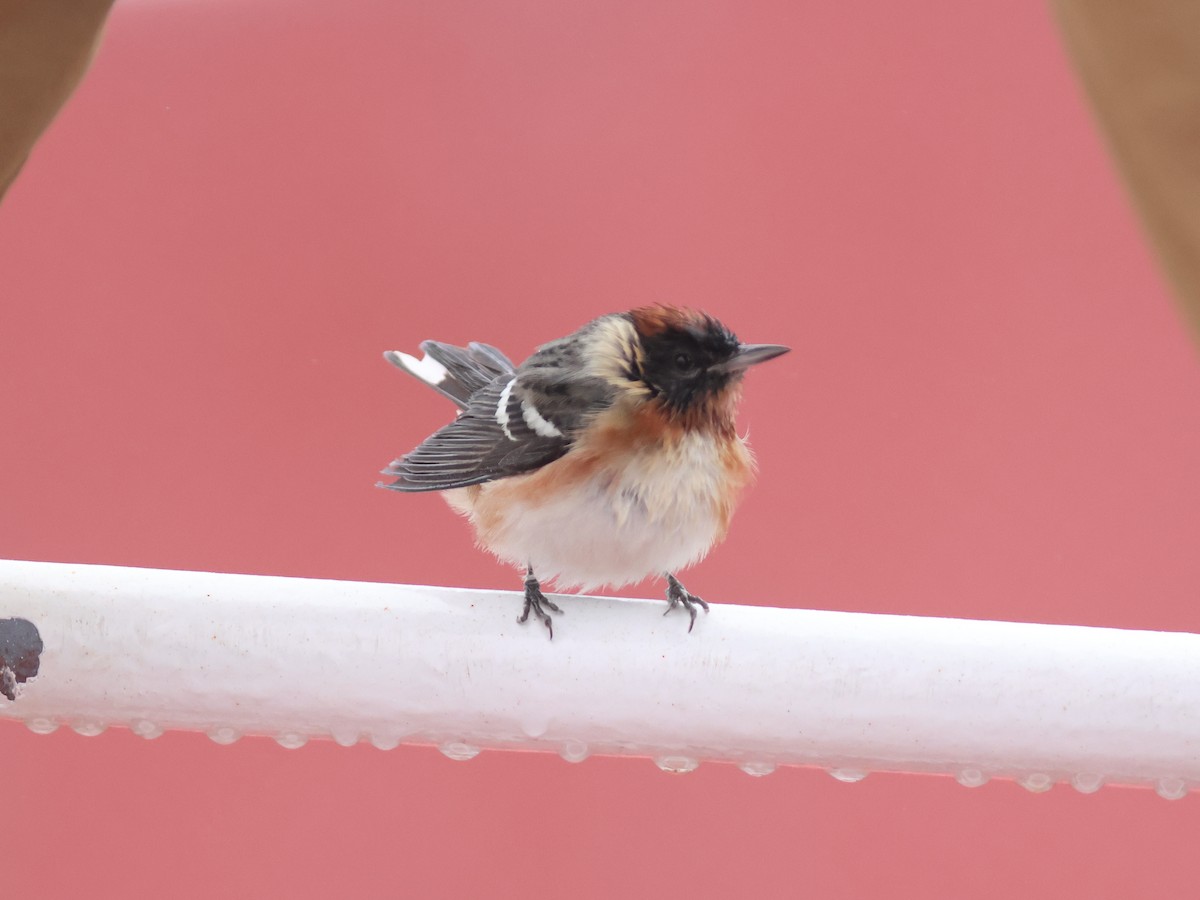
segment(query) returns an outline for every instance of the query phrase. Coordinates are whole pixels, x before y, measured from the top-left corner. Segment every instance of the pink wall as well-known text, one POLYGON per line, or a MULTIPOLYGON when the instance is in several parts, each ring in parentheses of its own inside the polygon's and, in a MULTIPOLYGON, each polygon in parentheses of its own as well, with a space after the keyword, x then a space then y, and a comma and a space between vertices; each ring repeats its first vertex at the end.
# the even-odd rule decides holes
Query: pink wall
MULTIPOLYGON (((1138 232, 1044 10, 1007 4, 682 3, 253 2, 119 5, 95 68, 0 208, 1 557, 516 588, 515 577, 472 548, 466 528, 433 497, 401 497, 372 488, 378 468, 447 419, 449 407, 382 363, 380 351, 430 338, 495 341, 517 357, 599 313, 664 299, 718 313, 746 339, 789 343, 796 352, 751 376, 744 412, 762 468, 727 543, 686 582, 709 600, 1200 631, 1200 362, 1138 232)), ((946 779, 875 775, 854 786, 802 769, 753 780, 728 765, 670 778, 645 761, 595 759, 574 767, 552 757, 491 753, 461 764, 419 747, 388 752, 318 743, 290 752, 260 738, 221 748, 201 736, 39 735, 0 725, 4 828, 0 875, 9 896, 168 896, 631 895, 1010 898, 1181 896, 1197 885, 1200 800, 1170 803, 1143 789, 1033 795, 1008 782, 969 791, 946 779)))

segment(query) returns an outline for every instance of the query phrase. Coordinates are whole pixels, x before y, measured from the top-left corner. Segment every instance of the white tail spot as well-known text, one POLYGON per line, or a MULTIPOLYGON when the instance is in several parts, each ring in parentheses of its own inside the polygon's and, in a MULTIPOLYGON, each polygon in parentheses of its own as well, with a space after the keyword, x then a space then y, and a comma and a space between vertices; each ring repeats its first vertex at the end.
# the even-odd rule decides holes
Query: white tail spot
POLYGON ((413 375, 425 383, 432 386, 441 384, 445 379, 448 373, 447 369, 440 363, 427 355, 419 360, 408 354, 398 351, 387 351, 384 355, 388 361, 413 375))

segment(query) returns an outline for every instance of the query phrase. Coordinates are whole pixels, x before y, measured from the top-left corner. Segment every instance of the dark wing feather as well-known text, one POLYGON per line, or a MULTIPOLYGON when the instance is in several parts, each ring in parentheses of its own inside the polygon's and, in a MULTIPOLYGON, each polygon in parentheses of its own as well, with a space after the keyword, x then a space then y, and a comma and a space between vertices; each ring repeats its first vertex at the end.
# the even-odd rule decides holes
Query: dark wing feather
POLYGON ((438 491, 468 486, 534 470, 561 457, 570 448, 571 440, 568 435, 548 436, 536 433, 525 421, 519 384, 508 391, 504 422, 496 415, 500 400, 514 376, 505 375, 495 379, 471 398, 467 407, 456 420, 433 434, 412 452, 394 461, 382 474, 396 477, 395 482, 379 486, 406 492, 438 491))

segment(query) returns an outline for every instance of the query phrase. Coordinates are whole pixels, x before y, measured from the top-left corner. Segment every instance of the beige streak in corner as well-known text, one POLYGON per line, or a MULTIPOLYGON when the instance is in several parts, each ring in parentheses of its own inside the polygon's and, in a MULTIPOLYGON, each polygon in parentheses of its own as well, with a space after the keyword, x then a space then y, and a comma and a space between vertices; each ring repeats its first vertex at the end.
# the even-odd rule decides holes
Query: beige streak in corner
POLYGON ((1066 43, 1120 169, 1166 271, 1195 328, 1200 332, 1200 5, 1190 0, 1140 0, 1136 3, 1089 0, 1056 0, 1054 5, 1066 43))
POLYGON ((0 0, 0 199, 15 178, 38 139, 84 75, 97 46, 112 0, 0 0))

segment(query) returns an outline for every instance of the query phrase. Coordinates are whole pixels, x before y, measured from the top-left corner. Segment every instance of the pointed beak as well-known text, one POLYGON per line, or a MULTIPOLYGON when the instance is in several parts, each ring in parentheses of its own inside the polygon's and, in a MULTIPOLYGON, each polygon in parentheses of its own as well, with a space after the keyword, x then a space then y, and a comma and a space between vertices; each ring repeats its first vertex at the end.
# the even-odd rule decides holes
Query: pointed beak
POLYGON ((722 364, 721 369, 728 373, 735 373, 742 372, 750 367, 775 358, 789 352, 790 348, 782 345, 762 344, 742 344, 732 358, 722 364))

